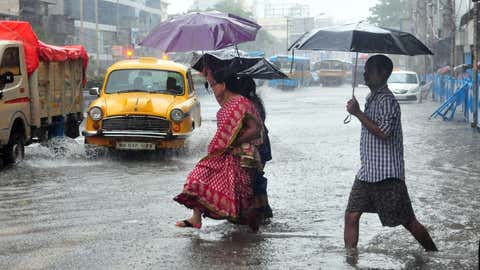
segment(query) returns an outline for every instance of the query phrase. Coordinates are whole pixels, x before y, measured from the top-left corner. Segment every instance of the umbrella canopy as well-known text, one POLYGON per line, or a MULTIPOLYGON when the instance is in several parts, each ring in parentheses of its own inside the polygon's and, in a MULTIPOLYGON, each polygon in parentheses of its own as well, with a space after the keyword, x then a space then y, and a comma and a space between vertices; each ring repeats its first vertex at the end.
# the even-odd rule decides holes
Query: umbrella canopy
POLYGON ((434 54, 425 45, 414 36, 409 33, 387 28, 374 26, 361 22, 359 23, 315 29, 308 33, 295 42, 290 48, 305 50, 345 51, 350 52, 377 53, 408 55, 419 55, 434 54))
MULTIPOLYGON (((408 55, 420 55, 433 54, 425 45, 414 36, 409 33, 387 28, 370 25, 360 21, 359 23, 328 27, 317 29, 305 34, 296 41, 293 44, 289 49, 334 51, 357 52, 354 71, 357 69, 358 52, 368 53, 378 53, 408 55)), ((352 98, 354 95, 356 80, 356 72, 354 72, 352 88, 352 98)), ((344 119, 345 124, 350 122, 351 114, 344 119)))
POLYGON ((240 76, 249 76, 256 79, 279 79, 288 78, 288 76, 281 71, 278 67, 263 57, 249 57, 243 51, 223 50, 219 51, 207 52, 203 54, 194 53, 194 56, 192 62, 192 68, 199 71, 203 72, 205 66, 206 66, 213 70, 226 69, 240 76))
POLYGON ((238 44, 244 42, 255 40, 257 31, 262 27, 254 22, 229 13, 221 13, 217 11, 212 11, 208 12, 198 12, 177 16, 159 24, 139 43, 141 45, 158 49, 167 52, 181 52, 209 50, 217 50, 238 44))
POLYGON ((249 68, 243 70, 237 73, 240 76, 249 76, 256 79, 263 79, 267 80, 280 79, 285 79, 290 78, 286 74, 282 72, 279 68, 267 59, 261 58, 257 63, 249 68))

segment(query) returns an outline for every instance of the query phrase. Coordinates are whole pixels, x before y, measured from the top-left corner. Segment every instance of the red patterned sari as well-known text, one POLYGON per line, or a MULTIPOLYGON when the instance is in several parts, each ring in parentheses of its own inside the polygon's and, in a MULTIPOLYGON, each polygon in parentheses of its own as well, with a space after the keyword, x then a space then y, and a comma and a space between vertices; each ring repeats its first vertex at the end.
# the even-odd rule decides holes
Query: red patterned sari
POLYGON ((189 208, 197 208, 206 216, 216 219, 226 219, 235 223, 245 224, 247 215, 253 206, 252 172, 258 165, 259 157, 256 146, 261 144, 261 139, 250 142, 237 147, 231 145, 242 131, 242 126, 245 118, 251 117, 261 123, 261 119, 252 102, 243 96, 236 96, 223 105, 217 113, 217 130, 208 148, 208 155, 197 163, 195 167, 188 176, 182 193, 173 199, 189 208))

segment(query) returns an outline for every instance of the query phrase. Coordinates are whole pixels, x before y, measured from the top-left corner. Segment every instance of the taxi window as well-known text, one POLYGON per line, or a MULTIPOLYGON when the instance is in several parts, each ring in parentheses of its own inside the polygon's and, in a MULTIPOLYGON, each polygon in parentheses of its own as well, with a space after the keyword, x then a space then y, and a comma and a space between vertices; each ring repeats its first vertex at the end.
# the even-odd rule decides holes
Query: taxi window
POLYGON ((185 90, 184 81, 182 74, 173 71, 161 70, 139 69, 126 69, 124 70, 117 70, 110 73, 106 85, 105 92, 108 94, 126 92, 142 92, 157 93, 173 95, 183 95, 185 90))
POLYGON ((387 82, 390 83, 398 83, 413 84, 417 84, 418 82, 416 74, 406 73, 392 73, 387 82))
POLYGON ((19 52, 19 48, 17 47, 9 47, 11 48, 6 48, 3 54, 0 67, 0 74, 2 74, 6 72, 12 72, 14 76, 21 75, 20 70, 19 52))

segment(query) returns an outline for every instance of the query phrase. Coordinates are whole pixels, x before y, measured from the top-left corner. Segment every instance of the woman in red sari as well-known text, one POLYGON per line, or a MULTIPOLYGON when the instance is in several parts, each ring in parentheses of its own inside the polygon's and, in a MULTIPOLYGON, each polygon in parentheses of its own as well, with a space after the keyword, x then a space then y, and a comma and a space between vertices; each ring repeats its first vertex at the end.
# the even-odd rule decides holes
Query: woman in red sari
POLYGON ((241 95, 237 87, 238 78, 221 72, 207 72, 207 79, 221 108, 217 113, 217 131, 208 147, 208 155, 199 162, 188 176, 182 193, 175 197, 174 200, 193 210, 193 214, 189 219, 178 221, 175 226, 201 228, 201 215, 215 219, 226 219, 237 224, 247 224, 254 230, 258 230, 258 223, 255 215, 252 184, 256 171, 262 169, 260 158, 257 148, 262 142, 263 125, 259 113, 250 99, 241 95))

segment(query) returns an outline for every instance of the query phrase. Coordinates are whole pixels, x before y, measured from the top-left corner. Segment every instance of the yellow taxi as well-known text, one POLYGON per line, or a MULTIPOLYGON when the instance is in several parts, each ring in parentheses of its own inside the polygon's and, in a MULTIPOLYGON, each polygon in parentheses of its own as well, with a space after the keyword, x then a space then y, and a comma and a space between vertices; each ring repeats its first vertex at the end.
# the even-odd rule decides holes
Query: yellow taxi
POLYGON ((102 89, 92 88, 89 93, 99 97, 89 105, 85 129, 82 133, 85 137, 85 144, 98 145, 121 150, 153 150, 161 148, 182 148, 185 144, 185 140, 193 131, 201 126, 201 112, 199 100, 195 92, 190 69, 180 64, 171 61, 154 58, 141 58, 120 61, 110 66, 106 73, 102 89))

